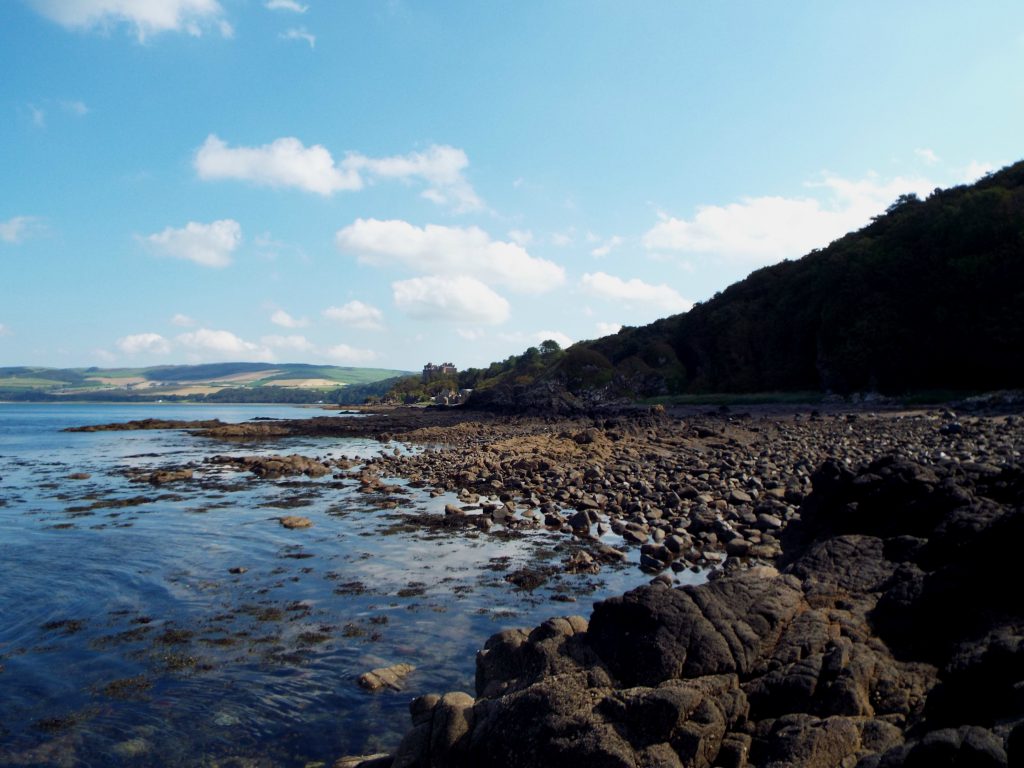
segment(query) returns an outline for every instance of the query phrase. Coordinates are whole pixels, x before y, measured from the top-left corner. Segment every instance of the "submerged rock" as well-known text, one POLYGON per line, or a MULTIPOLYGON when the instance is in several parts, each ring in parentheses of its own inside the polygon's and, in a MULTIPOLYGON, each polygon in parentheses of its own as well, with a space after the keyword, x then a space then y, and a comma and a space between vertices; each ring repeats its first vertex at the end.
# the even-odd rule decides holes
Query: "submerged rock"
POLYGON ((386 667, 376 668, 359 676, 357 682, 362 688, 373 691, 386 687, 396 690, 401 690, 401 681, 415 670, 415 666, 405 663, 399 663, 386 667))

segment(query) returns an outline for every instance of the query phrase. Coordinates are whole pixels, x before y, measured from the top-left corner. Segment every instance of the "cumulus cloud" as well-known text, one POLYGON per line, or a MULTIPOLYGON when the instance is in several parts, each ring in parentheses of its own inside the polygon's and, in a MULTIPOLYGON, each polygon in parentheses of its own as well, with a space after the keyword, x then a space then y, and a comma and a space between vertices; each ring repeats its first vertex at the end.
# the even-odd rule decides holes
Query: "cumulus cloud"
POLYGON ((169 227, 161 232, 147 236, 145 240, 155 251, 163 255, 192 261, 203 266, 220 268, 228 266, 231 262, 231 254, 241 242, 241 228, 237 221, 226 219, 206 224, 190 222, 183 228, 177 229, 169 227))
POLYGON ((597 322, 595 326, 599 336, 605 336, 617 334, 622 328, 622 324, 607 322, 597 322))
POLYGON ((171 350, 171 345, 169 341, 158 333, 140 333, 122 337, 116 341, 116 345, 122 352, 128 355, 148 354, 163 355, 169 354, 171 350))
POLYGON ((546 340, 552 340, 557 342, 562 348, 566 348, 570 346, 574 343, 573 339, 564 333, 556 330, 542 330, 533 334, 533 338, 538 344, 546 340))
POLYGON ((463 228, 434 225, 418 227, 402 220, 357 219, 354 223, 336 232, 336 244, 343 252, 355 255, 361 262, 381 266, 394 264, 437 275, 468 276, 487 283, 503 285, 523 293, 540 293, 550 290, 565 281, 564 269, 552 262, 530 256, 526 250, 517 244, 492 240, 484 231, 476 227, 463 228))
POLYGON ((886 182, 873 175, 859 181, 828 176, 823 180, 805 185, 823 192, 824 200, 812 196, 791 198, 774 196, 744 198, 736 204, 699 206, 693 219, 681 219, 660 213, 660 221, 644 235, 644 246, 651 251, 711 255, 722 260, 750 266, 766 265, 787 258, 799 257, 869 223, 872 217, 881 213, 901 194, 913 192, 925 197, 935 185, 924 179, 898 177, 886 182))
POLYGON ((139 42, 143 42, 150 36, 164 32, 185 32, 194 36, 201 36, 207 28, 215 28, 225 37, 233 36, 233 29, 224 16, 224 11, 218 0, 31 0, 32 5, 44 16, 67 28, 88 30, 96 28, 106 30, 119 24, 126 24, 133 29, 139 42))
POLYGON ((394 301, 399 310, 416 319, 445 321, 474 324, 500 324, 509 318, 509 305, 507 301, 476 278, 467 276, 440 276, 419 277, 392 283, 394 301))
POLYGON ((613 250, 621 245, 625 240, 620 236, 613 236, 591 251, 591 255, 597 258, 602 258, 608 255, 613 250))
POLYGON ((299 27, 297 28, 291 28, 280 34, 281 39, 293 41, 303 41, 309 44, 311 49, 315 48, 316 36, 307 31, 305 27, 299 27))
MULTIPOLYGON (((353 191, 379 180, 397 180, 407 183, 418 182, 427 185, 422 195, 435 203, 452 207, 458 212, 480 210, 483 204, 464 175, 469 160, 463 150, 443 145, 434 145, 421 152, 378 158, 351 152, 338 162, 322 145, 305 146, 298 138, 284 137, 259 147, 231 147, 212 133, 195 153, 194 165, 200 178, 207 180, 231 179, 247 181, 264 186, 296 188, 327 196, 340 191, 353 191)), ((316 39, 303 29, 284 32, 282 37, 305 40, 313 46, 316 39)))
POLYGON ((339 344, 326 350, 326 354, 331 360, 342 365, 361 366, 375 360, 378 356, 374 350, 355 348, 347 344, 339 344))
POLYGON ((469 163, 467 155, 463 150, 445 145, 432 145, 426 151, 380 158, 372 158, 356 153, 348 154, 343 162, 346 168, 367 173, 372 177, 383 179, 418 180, 427 183, 427 188, 421 193, 423 197, 441 205, 451 205, 458 213, 482 209, 483 204, 463 174, 469 163))
POLYGON ((270 357, 269 351, 251 342, 246 341, 229 331, 202 328, 192 332, 184 333, 177 336, 175 341, 187 349, 191 350, 201 356, 210 354, 217 355, 243 356, 249 359, 270 357))
POLYGON ((353 300, 341 306, 327 308, 323 313, 325 317, 353 327, 368 330, 383 330, 383 313, 377 308, 357 300, 353 300))
POLYGON ((264 5, 268 10, 281 10, 290 11, 296 13, 303 14, 308 10, 308 6, 300 4, 294 0, 267 0, 264 5))
POLYGON ((21 242, 31 235, 33 231, 37 228, 37 218, 29 216, 17 216, 5 221, 0 221, 0 241, 15 244, 21 242))
POLYGON ((961 180, 965 183, 972 183, 995 170, 994 164, 976 161, 972 161, 963 171, 961 180))
POLYGON ((674 289, 664 284, 653 285, 635 278, 628 281, 602 272, 584 274, 581 281, 582 288, 588 293, 596 297, 673 313, 688 311, 692 306, 692 302, 686 300, 674 289))
POLYGON ((292 316, 284 310, 278 309, 270 317, 271 322, 282 327, 293 329, 306 326, 309 321, 305 318, 296 318, 292 316))
POLYGON ((293 187, 327 196, 341 190, 358 190, 364 185, 357 171, 337 168, 330 152, 320 144, 306 147, 295 137, 280 138, 271 143, 257 147, 242 147, 232 148, 212 133, 194 155, 194 165, 200 178, 207 180, 231 179, 249 181, 258 185, 277 187, 293 187))
POLYGON ((196 321, 192 318, 186 315, 180 313, 174 314, 171 319, 171 323, 176 326, 183 327, 190 327, 195 325, 196 321))
POLYGON ((267 347, 274 349, 280 349, 297 352, 309 352, 314 350, 314 346, 305 336, 296 334, 297 335, 269 335, 261 338, 261 343, 267 347))

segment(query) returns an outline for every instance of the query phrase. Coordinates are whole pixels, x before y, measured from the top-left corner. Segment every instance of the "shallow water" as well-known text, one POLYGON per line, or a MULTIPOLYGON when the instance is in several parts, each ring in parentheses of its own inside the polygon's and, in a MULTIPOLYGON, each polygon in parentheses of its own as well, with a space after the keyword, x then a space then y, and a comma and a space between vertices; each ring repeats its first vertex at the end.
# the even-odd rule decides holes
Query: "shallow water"
POLYGON ((222 443, 176 431, 65 433, 64 427, 145 418, 246 420, 324 415, 313 409, 255 406, 0 404, 0 765, 137 766, 294 766, 393 747, 407 727, 409 699, 429 691, 473 690, 474 654, 490 634, 510 626, 533 626, 551 615, 588 614, 593 602, 649 580, 631 563, 590 576, 558 573, 532 592, 517 590, 503 577, 526 564, 560 564, 569 554, 567 536, 542 532, 517 537, 471 531, 441 534, 402 524, 407 512, 438 512, 456 498, 407 487, 387 498, 360 493, 353 477, 260 479, 201 462, 215 454, 296 453, 323 458, 368 457, 383 449, 376 441, 332 438, 290 439, 259 443, 222 443), (417 667, 400 691, 365 692, 354 681, 370 668, 401 662, 417 667), (193 480, 157 487, 130 481, 128 471, 197 463, 193 480), (292 513, 310 518, 313 528, 288 531, 277 520, 292 513))

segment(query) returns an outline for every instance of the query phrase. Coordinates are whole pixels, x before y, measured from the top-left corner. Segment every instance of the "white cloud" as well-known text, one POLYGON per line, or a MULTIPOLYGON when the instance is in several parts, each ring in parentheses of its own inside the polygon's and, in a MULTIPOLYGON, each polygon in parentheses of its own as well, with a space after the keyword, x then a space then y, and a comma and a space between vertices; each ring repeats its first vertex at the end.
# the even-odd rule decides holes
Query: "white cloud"
POLYGON ((506 300, 475 278, 467 276, 427 276, 392 283, 393 296, 396 306, 407 315, 419 319, 449 321, 463 323, 500 324, 509 318, 509 305, 506 300))
POLYGON ((925 197, 935 186, 925 179, 897 177, 885 183, 873 174, 859 181, 833 176, 805 185, 824 192, 825 201, 813 197, 791 198, 775 196, 744 198, 738 204, 699 206, 693 219, 687 220, 660 214, 660 221, 644 235, 644 246, 651 251, 709 254, 720 260, 753 266, 770 264, 786 258, 799 257, 869 223, 872 217, 881 213, 901 194, 914 192, 925 197))
POLYGON ((307 31, 305 27, 299 27, 297 28, 291 28, 279 35, 281 39, 293 41, 303 41, 309 44, 311 49, 315 48, 316 36, 307 31))
POLYGON ((625 240, 620 236, 615 235, 602 243, 602 244, 591 251, 591 255, 597 258, 602 258, 608 255, 613 250, 622 244, 625 240))
POLYGON ((223 8, 217 0, 31 0, 34 7, 45 16, 66 28, 81 29, 99 28, 106 30, 115 25, 123 23, 132 27, 139 41, 144 42, 149 36, 168 31, 185 32, 194 36, 201 36, 205 28, 213 26, 225 37, 231 37, 233 33, 232 26, 225 20, 223 8))
POLYGON ((268 10, 283 10, 303 14, 308 10, 308 6, 302 5, 294 0, 267 0, 264 5, 268 10))
POLYGON ((356 366, 361 366, 373 361, 379 357, 374 350, 354 348, 346 344, 340 344, 330 348, 326 351, 326 355, 335 362, 343 365, 356 366))
POLYGON ((551 240, 552 244, 558 247, 566 247, 572 244, 574 240, 574 231, 571 229, 564 232, 551 234, 551 240))
POLYGON ((36 228, 37 220, 35 217, 27 216, 16 216, 6 221, 0 222, 0 241, 15 244, 21 242, 31 235, 36 228))
MULTIPOLYGON (((423 152, 377 158, 350 152, 339 162, 321 145, 306 146, 297 138, 285 137, 258 147, 231 147, 212 133, 195 153, 194 164, 199 177, 205 180, 230 179, 247 181, 264 186, 297 188, 327 196, 339 191, 361 190, 367 181, 383 180, 418 181, 427 184, 422 196, 436 203, 450 206, 458 212, 480 210, 484 205, 462 173, 469 164, 464 150, 442 145, 433 145, 423 152)), ((291 39, 303 39, 313 45, 316 39, 303 30, 290 30, 282 35, 291 39)))
POLYGON ((995 170, 995 166, 989 163, 973 161, 963 170, 962 177, 963 183, 972 183, 978 180, 987 174, 995 170))
POLYGON ((195 325, 196 321, 192 318, 186 315, 177 312, 171 319, 171 323, 176 326, 183 327, 190 327, 195 325))
POLYGON ((167 256, 190 260, 207 267, 227 267, 231 262, 231 254, 241 242, 241 229, 239 223, 230 219, 215 221, 209 224, 190 222, 183 228, 177 229, 169 227, 159 233, 149 235, 145 239, 157 252, 167 256))
POLYGON ((293 329, 306 326, 309 321, 305 318, 295 318, 285 311, 278 308, 271 316, 271 322, 282 327, 293 329))
POLYGON ((622 329, 622 325, 617 323, 603 322, 597 322, 595 326, 599 336, 605 336, 617 334, 622 329))
POLYGON ((525 247, 531 244, 534 238, 531 230, 520 230, 514 229, 507 232, 507 237, 512 241, 521 246, 525 247))
POLYGON ((72 100, 70 101, 62 101, 61 105, 66 111, 78 116, 85 116, 91 111, 84 102, 76 100, 72 100))
POLYGON ((918 156, 926 165, 935 165, 941 160, 931 148, 918 148, 914 150, 914 154, 918 156))
POLYGON ((259 185, 278 187, 293 187, 327 196, 339 190, 356 190, 363 186, 358 172, 336 168, 331 152, 319 144, 306 148, 297 138, 287 137, 259 147, 245 147, 231 148, 211 133, 195 154, 194 165, 200 178, 205 180, 230 179, 249 181, 259 185))
POLYGON ((211 354, 215 355, 223 355, 244 356, 249 359, 270 357, 269 350, 263 349, 253 343, 246 341, 226 330, 214 330, 202 328, 192 332, 181 334, 174 339, 181 345, 203 356, 211 354))
POLYGON ((366 171, 370 176, 382 179, 414 180, 418 179, 427 183, 427 189, 422 192, 422 196, 440 205, 451 205, 458 213, 482 209, 483 204, 463 174, 469 163, 466 153, 460 149, 444 145, 432 145, 426 151, 374 159, 357 153, 350 153, 344 160, 345 168, 357 171, 366 171))
POLYGON ((674 289, 664 284, 653 285, 634 278, 627 281, 602 272, 584 274, 581 281, 582 288, 588 293, 597 297, 672 313, 688 311, 692 306, 692 302, 687 301, 674 289))
POLYGON ((543 293, 564 282, 564 270, 553 262, 532 257, 518 244, 491 240, 483 230, 476 227, 465 228, 430 225, 421 228, 400 220, 357 219, 354 223, 336 233, 336 244, 342 251, 356 255, 361 262, 380 266, 395 264, 419 271, 442 275, 470 276, 484 282, 502 285, 524 293, 543 293))
POLYGON ((341 306, 328 308, 322 313, 329 319, 334 320, 356 328, 367 330, 383 330, 383 313, 377 308, 357 300, 353 300, 341 306))
POLYGON ((282 349, 299 352, 309 352, 314 350, 314 346, 304 335, 269 335, 261 338, 261 343, 266 346, 275 349, 282 349))
POLYGON ((575 342, 567 335, 559 331, 547 330, 542 330, 533 334, 533 338, 538 344, 546 340, 555 340, 563 349, 570 346, 575 342))
POLYGON ((145 354, 168 355, 171 350, 170 342, 161 335, 154 333, 140 333, 123 337, 117 340, 116 345, 122 352, 129 355, 145 354))

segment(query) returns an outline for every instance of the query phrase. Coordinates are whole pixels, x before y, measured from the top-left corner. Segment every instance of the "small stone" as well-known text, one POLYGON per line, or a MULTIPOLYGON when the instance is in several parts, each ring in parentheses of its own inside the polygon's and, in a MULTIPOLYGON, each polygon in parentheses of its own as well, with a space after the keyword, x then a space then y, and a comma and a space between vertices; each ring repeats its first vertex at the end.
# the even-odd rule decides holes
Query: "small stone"
POLYGON ((302 529, 312 527, 312 521, 308 518, 300 516, 283 516, 279 521, 282 526, 288 529, 302 529))
POLYGON ((247 572, 248 568, 243 566, 237 566, 229 569, 229 573, 239 575, 243 574, 247 572))
POLYGON ((728 499, 729 503, 736 505, 739 504, 749 504, 752 500, 750 495, 743 491, 738 489, 734 489, 730 491, 728 499))

